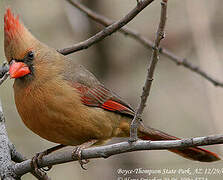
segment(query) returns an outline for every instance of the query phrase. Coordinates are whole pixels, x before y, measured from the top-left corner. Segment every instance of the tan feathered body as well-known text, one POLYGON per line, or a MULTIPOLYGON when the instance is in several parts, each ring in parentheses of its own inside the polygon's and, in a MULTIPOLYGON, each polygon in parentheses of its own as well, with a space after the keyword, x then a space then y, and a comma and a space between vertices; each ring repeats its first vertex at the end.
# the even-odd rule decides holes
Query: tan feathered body
MULTIPOLYGON (((40 136, 50 141, 66 145, 78 145, 92 139, 99 139, 102 141, 109 139, 115 136, 121 135, 119 127, 122 119, 126 120, 127 118, 115 113, 110 113, 100 108, 96 108, 89 107, 81 103, 79 92, 74 88, 72 88, 72 81, 68 82, 66 79, 70 72, 65 71, 65 69, 72 69, 78 71, 83 74, 82 79, 88 78, 88 71, 84 70, 82 66, 76 64, 53 50, 44 52, 44 48, 41 53, 37 53, 37 59, 34 65, 35 69, 35 79, 25 82, 19 79, 15 80, 14 88, 15 100, 18 111, 23 121, 27 127, 40 136)), ((92 79, 88 84, 93 86, 99 82, 89 73, 92 79)))

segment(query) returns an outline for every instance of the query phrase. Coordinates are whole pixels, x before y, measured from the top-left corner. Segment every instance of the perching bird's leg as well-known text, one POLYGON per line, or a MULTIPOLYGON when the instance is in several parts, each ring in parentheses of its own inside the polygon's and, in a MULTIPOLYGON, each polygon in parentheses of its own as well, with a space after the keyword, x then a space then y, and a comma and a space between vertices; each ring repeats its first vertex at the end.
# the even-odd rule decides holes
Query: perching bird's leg
POLYGON ((82 169, 87 170, 84 166, 84 164, 86 164, 90 161, 86 159, 83 160, 82 157, 82 150, 91 146, 97 142, 99 140, 94 139, 89 141, 88 141, 78 146, 73 150, 72 155, 72 157, 74 160, 76 156, 78 158, 78 162, 79 162, 82 168, 82 169))
POLYGON ((32 168, 38 176, 42 177, 45 172, 43 171, 49 171, 52 167, 53 166, 48 166, 46 170, 46 168, 43 168, 39 169, 38 165, 42 160, 43 156, 47 155, 66 146, 67 145, 63 145, 62 144, 58 145, 54 147, 48 149, 42 152, 38 153, 32 158, 31 165, 32 168))

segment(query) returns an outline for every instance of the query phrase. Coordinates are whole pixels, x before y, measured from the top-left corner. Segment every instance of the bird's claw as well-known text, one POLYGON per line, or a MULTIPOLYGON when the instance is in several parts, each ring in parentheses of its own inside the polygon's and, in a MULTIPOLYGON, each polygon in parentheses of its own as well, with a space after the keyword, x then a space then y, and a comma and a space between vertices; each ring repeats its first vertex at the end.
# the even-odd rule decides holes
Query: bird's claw
POLYGON ((82 147, 81 146, 77 146, 73 151, 72 153, 72 157, 74 160, 77 156, 78 160, 79 164, 80 163, 82 169, 87 170, 84 166, 85 164, 89 163, 89 160, 87 159, 83 159, 82 156, 82 147))
POLYGON ((34 171, 40 178, 40 179, 44 179, 43 178, 44 175, 45 177, 46 173, 45 171, 49 171, 52 167, 53 166, 49 166, 45 168, 46 167, 42 168, 39 168, 39 164, 41 163, 43 156, 47 155, 48 154, 47 151, 42 151, 44 152, 38 153, 32 158, 31 162, 31 166, 34 171))
POLYGON ((40 153, 38 153, 32 158, 31 163, 31 167, 36 174, 39 178, 39 179, 43 179, 43 176, 47 175, 46 174, 43 170, 39 169, 38 164, 38 154, 40 153))

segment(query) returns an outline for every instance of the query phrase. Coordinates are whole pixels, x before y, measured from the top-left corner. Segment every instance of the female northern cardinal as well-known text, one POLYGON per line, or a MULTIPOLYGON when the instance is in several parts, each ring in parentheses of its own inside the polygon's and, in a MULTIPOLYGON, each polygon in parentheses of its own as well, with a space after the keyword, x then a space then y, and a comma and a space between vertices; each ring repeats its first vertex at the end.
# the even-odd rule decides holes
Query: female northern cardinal
MULTIPOLYGON (((105 87, 87 70, 82 66, 62 55, 54 49, 50 48, 39 41, 19 22, 18 16, 14 17, 10 9, 7 9, 4 19, 4 43, 5 55, 10 65, 9 71, 11 78, 15 78, 14 86, 14 92, 16 107, 23 121, 27 127, 40 136, 50 141, 64 145, 80 145, 84 143, 89 145, 96 144, 101 144, 114 137, 129 137, 130 122, 134 115, 134 110, 117 95, 105 87)), ((181 149, 171 149, 171 151, 189 159, 206 162, 212 162, 220 159, 215 153, 196 147, 181 149)), ((179 139, 175 137, 149 127, 144 127, 141 122, 137 132, 140 139, 149 140, 170 140, 179 139)))

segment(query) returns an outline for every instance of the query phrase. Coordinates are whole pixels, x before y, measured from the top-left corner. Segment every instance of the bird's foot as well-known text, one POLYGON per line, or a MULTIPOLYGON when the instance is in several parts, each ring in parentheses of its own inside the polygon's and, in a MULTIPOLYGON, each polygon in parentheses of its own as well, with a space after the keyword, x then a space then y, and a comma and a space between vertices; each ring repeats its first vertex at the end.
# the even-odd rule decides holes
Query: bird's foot
POLYGON ((66 146, 67 145, 63 145, 61 144, 56 146, 39 153, 38 153, 32 158, 31 162, 31 166, 33 170, 36 174, 38 177, 39 175, 39 179, 44 179, 42 180, 48 179, 50 178, 46 178, 49 176, 47 176, 45 171, 49 171, 52 167, 52 166, 45 167, 43 168, 39 168, 39 164, 41 164, 43 156, 45 156, 53 152, 66 146))
POLYGON ((72 154, 72 158, 75 159, 76 156, 78 160, 78 161, 80 164, 82 169, 87 170, 87 169, 83 166, 89 162, 89 160, 87 159, 83 159, 82 156, 82 151, 83 147, 79 146, 78 146, 73 150, 72 154))
POLYGON ((45 171, 49 171, 52 167, 53 166, 49 166, 46 168, 39 168, 39 164, 41 163, 43 156, 48 155, 48 151, 47 150, 36 154, 32 159, 31 162, 31 166, 34 172, 38 175, 40 179, 46 179, 45 177, 47 176, 45 171))
POLYGON ((88 141, 78 146, 73 150, 72 155, 72 157, 75 161, 77 157, 78 161, 80 164, 82 168, 82 169, 87 170, 84 166, 85 164, 89 163, 89 160, 87 159, 83 159, 82 154, 82 150, 89 147, 97 142, 99 140, 94 139, 89 141, 88 141))

